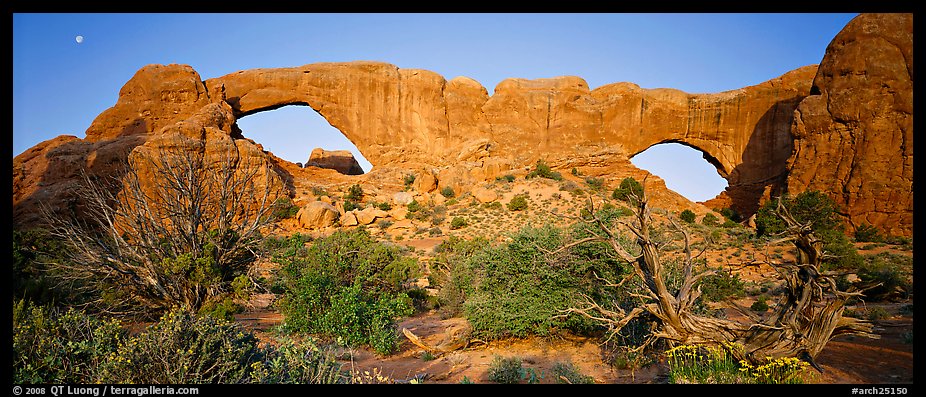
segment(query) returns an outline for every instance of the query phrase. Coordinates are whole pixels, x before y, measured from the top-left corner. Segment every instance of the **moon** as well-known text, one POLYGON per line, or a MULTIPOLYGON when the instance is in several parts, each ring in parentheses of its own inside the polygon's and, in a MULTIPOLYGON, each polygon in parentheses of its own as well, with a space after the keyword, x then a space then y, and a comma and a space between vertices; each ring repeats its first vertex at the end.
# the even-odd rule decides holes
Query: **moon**
POLYGON ((80 35, 77 35, 75 39, 78 44, 82 43, 84 39, 84 37, 80 35))

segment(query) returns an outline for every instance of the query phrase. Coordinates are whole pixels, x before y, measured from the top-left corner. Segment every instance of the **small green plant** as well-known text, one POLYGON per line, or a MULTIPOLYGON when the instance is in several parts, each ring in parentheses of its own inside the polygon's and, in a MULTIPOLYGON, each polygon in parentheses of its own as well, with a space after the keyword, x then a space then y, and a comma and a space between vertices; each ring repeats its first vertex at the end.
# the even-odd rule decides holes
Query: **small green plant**
POLYGON ((349 200, 345 200, 343 203, 343 207, 346 213, 347 212, 357 209, 361 209, 360 205, 358 204, 354 201, 349 200))
POLYGON ((488 370, 488 377, 490 381, 503 384, 517 384, 527 375, 525 370, 522 366, 522 359, 515 357, 504 358, 500 356, 495 356, 488 370))
POLYGON ((687 223, 694 223, 696 216, 696 214, 692 211, 688 209, 684 209, 679 215, 679 218, 683 221, 687 223))
POLYGON ((711 213, 707 213, 702 219, 702 224, 713 227, 719 225, 719 220, 716 216, 711 213))
POLYGON ((858 242, 882 242, 884 238, 877 227, 871 225, 866 223, 867 224, 863 224, 856 228, 855 235, 855 240, 858 242))
POLYGON ((740 298, 745 296, 745 283, 740 279, 738 275, 728 271, 721 271, 707 276, 702 279, 701 287, 704 299, 714 302, 717 302, 732 298, 740 298))
POLYGON ((462 384, 474 384, 474 382, 466 376, 464 376, 459 383, 462 384))
POLYGON ((582 374, 578 368, 571 362, 558 362, 553 365, 551 372, 554 378, 556 379, 557 383, 578 384, 594 384, 594 378, 590 376, 582 374))
POLYGON ((403 182, 406 189, 410 188, 413 183, 414 183, 416 179, 416 175, 411 173, 403 176, 403 182))
POLYGON ((880 307, 871 307, 867 309, 867 316, 866 316, 869 321, 878 321, 883 320, 891 316, 884 308, 880 307))
POLYGON ((314 196, 330 196, 328 192, 325 189, 318 186, 311 186, 311 191, 314 196))
POLYGON ((538 177, 560 181, 563 179, 562 175, 558 172, 554 171, 541 159, 539 159, 535 165, 534 169, 526 175, 526 179, 530 179, 536 177, 538 177))
POLYGON ((431 361, 435 359, 436 358, 430 351, 426 351, 421 354, 421 359, 424 361, 431 361))
POLYGON ((345 200, 358 201, 362 200, 364 193, 362 187, 358 184, 354 184, 349 187, 347 193, 344 197, 345 200))
POLYGON ((769 307, 767 301, 767 297, 761 294, 754 303, 750 306, 751 310, 761 313, 768 311, 769 307))
POLYGON ((417 212, 422 209, 422 207, 420 203, 413 199, 408 205, 407 203, 407 211, 411 213, 413 213, 417 212))
POLYGON ((510 174, 506 174, 506 175, 498 177, 496 177, 496 181, 503 182, 508 182, 508 183, 512 182, 516 179, 514 175, 510 174))
POLYGON ((600 178, 599 178, 590 177, 585 179, 585 183, 589 186, 589 189, 595 191, 599 191, 603 189, 604 187, 604 179, 600 178))
POLYGON ((446 198, 451 199, 449 198, 454 198, 456 194, 455 193, 453 188, 449 186, 446 186, 440 190, 441 194, 446 198))
POLYGON ((384 230, 388 228, 393 225, 394 222, 390 221, 390 220, 383 219, 377 222, 377 226, 382 230, 384 230))
POLYGON ((451 230, 456 230, 464 227, 468 225, 466 218, 462 217, 455 217, 451 222, 450 226, 451 230))
POLYGON ((431 228, 428 231, 429 236, 436 237, 434 236, 439 236, 443 235, 443 233, 441 229, 439 227, 435 226, 431 228))
POLYGON ((577 168, 573 167, 571 171, 571 174, 574 176, 579 176, 580 174, 577 168))
POLYGON ((274 203, 272 212, 272 216, 277 220, 288 219, 293 217, 299 212, 299 207, 293 203, 289 197, 281 197, 274 203))
POLYGON ((391 204, 390 204, 387 202, 384 202, 380 203, 376 203, 375 206, 377 208, 384 211, 390 211, 392 208, 391 204))
POLYGON ((635 197, 638 199, 643 197, 643 186, 632 177, 626 177, 621 182, 618 188, 615 189, 612 193, 612 198, 616 200, 625 201, 630 201, 635 197))
POLYGON ((524 210, 528 207, 527 196, 523 194, 520 194, 515 196, 511 199, 507 205, 508 211, 520 211, 524 210))

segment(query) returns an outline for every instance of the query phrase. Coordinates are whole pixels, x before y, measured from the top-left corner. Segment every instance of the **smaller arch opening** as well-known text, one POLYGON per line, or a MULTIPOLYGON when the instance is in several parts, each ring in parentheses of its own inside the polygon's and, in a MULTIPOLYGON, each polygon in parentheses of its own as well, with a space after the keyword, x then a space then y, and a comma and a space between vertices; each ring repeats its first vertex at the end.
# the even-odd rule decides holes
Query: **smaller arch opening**
POLYGON ((359 150, 341 131, 334 127, 316 111, 310 107, 301 105, 290 105, 248 114, 238 119, 237 123, 244 136, 253 140, 278 157, 293 163, 306 164, 314 148, 319 148, 328 151, 344 150, 349 151, 365 173, 372 169, 372 164, 363 156, 359 150))
POLYGON ((636 166, 658 176, 664 180, 667 187, 694 202, 703 202, 714 198, 728 187, 727 180, 722 176, 722 169, 717 160, 698 149, 678 142, 664 142, 652 146, 630 158, 630 162, 636 166))

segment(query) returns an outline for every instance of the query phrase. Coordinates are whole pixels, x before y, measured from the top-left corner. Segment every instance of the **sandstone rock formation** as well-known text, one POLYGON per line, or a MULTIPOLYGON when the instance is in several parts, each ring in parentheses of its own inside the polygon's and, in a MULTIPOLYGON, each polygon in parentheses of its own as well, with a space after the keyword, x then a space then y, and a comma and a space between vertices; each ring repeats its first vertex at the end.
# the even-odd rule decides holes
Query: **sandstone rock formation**
POLYGON ((330 204, 320 201, 314 201, 299 210, 296 217, 301 226, 310 229, 315 229, 328 227, 333 225, 339 220, 339 214, 336 208, 330 204))
POLYGON ((799 102, 793 122, 794 152, 788 163, 789 171, 787 182, 788 192, 795 193, 810 190, 823 191, 841 205, 852 228, 871 223, 891 235, 911 235, 913 219, 913 16, 909 14, 862 14, 851 21, 830 43, 813 82, 812 95, 799 102))
POLYGON ((347 150, 341 150, 329 151, 319 148, 312 149, 312 151, 308 160, 305 164, 305 168, 311 166, 328 169, 332 169, 346 175, 361 175, 365 173, 351 152, 347 150))
POLYGON ((186 127, 214 137, 219 132, 248 153, 268 160, 288 187, 304 186, 305 170, 277 158, 243 136, 234 121, 254 113, 289 105, 310 106, 353 142, 374 167, 392 167, 417 173, 414 190, 435 200, 444 198, 432 191, 449 186, 459 195, 506 172, 524 171, 539 159, 558 169, 582 168, 584 174, 620 180, 625 170, 635 170, 628 159, 654 145, 673 141, 699 149, 730 185, 716 203, 728 203, 746 217, 756 210, 764 197, 816 188, 840 197, 851 223, 867 222, 896 234, 912 234, 912 16, 862 16, 850 23, 828 49, 822 67, 806 66, 755 86, 714 94, 690 94, 670 89, 645 89, 631 83, 617 83, 591 89, 583 79, 571 76, 532 80, 510 79, 500 82, 491 96, 481 84, 464 76, 446 80, 436 73, 375 62, 323 63, 287 68, 246 70, 203 81, 188 65, 144 66, 122 89, 117 103, 94 120, 85 139, 61 137, 42 143, 13 159, 14 220, 26 223, 39 202, 65 203, 79 169, 99 174, 115 174, 114 165, 152 137, 186 127))

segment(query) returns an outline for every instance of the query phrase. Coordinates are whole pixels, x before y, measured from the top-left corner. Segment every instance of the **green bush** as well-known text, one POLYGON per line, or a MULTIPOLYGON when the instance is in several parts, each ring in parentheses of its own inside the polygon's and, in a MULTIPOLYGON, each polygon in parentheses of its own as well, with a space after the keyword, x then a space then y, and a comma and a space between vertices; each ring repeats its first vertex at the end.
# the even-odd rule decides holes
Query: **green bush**
POLYGON ((362 188, 359 184, 354 184, 349 187, 347 193, 344 197, 345 200, 352 201, 361 201, 364 195, 364 192, 362 188))
POLYGON ((580 384, 594 384, 594 378, 590 376, 582 374, 578 368, 571 362, 558 362, 553 365, 551 370, 553 377, 556 379, 557 383, 580 384))
POLYGON ((711 213, 708 213, 703 217, 701 223, 707 226, 715 226, 719 225, 719 220, 716 216, 711 213))
POLYGON ((496 177, 496 181, 507 182, 509 183, 514 181, 515 180, 515 176, 511 174, 506 174, 506 175, 498 177, 496 177))
POLYGON ((558 172, 554 171, 541 159, 536 162, 534 169, 526 175, 526 179, 530 179, 536 177, 538 177, 560 181, 563 179, 562 175, 558 172))
POLYGON ((52 309, 34 305, 24 300, 20 300, 13 305, 13 331, 12 340, 13 362, 13 384, 29 384, 96 383, 99 377, 100 366, 109 360, 126 336, 120 322, 113 320, 102 320, 73 309, 62 312, 52 309))
MULTIPOLYGON (((860 267, 863 260, 844 233, 843 225, 838 213, 838 208, 835 202, 823 193, 815 191, 805 191, 792 198, 786 196, 782 198, 788 210, 797 221, 803 223, 810 223, 815 234, 824 244, 823 248, 830 254, 829 258, 823 260, 824 265, 841 269, 854 269, 860 267)), ((773 236, 783 232, 786 224, 774 213, 778 200, 770 201, 761 207, 756 215, 756 237, 773 236)))
POLYGON ((12 297, 28 300, 39 303, 46 303, 56 301, 76 302, 83 299, 74 295, 72 291, 64 285, 58 285, 53 281, 54 276, 44 264, 49 256, 53 256, 60 252, 64 249, 60 243, 41 230, 28 230, 22 231, 14 228, 12 235, 12 297))
POLYGON ((448 317, 454 317, 463 314, 463 305, 467 297, 474 292, 473 284, 475 275, 469 267, 469 260, 475 253, 490 245, 489 241, 482 237, 469 240, 454 236, 442 242, 434 248, 434 258, 432 262, 432 271, 429 277, 429 284, 438 287, 438 304, 443 316, 448 317))
POLYGON ((886 252, 865 257, 862 265, 856 270, 863 285, 868 288, 863 292, 869 300, 886 300, 902 298, 906 298, 912 290, 912 286, 907 275, 907 269, 913 269, 912 258, 905 256, 886 252))
POLYGON ((726 219, 732 222, 737 223, 743 220, 742 216, 735 210, 732 208, 728 207, 720 210, 720 214, 726 219))
POLYGON ((694 223, 696 216, 696 214, 690 210, 687 209, 682 211, 679 215, 680 219, 685 222, 688 223, 694 223))
POLYGON ((404 283, 418 276, 419 266, 414 258, 404 256, 399 248, 376 242, 364 228, 338 231, 328 237, 316 240, 313 245, 303 252, 298 251, 274 259, 282 265, 278 275, 282 281, 284 292, 279 306, 285 317, 285 327, 292 330, 320 334, 340 339, 346 345, 369 345, 382 354, 390 353, 397 347, 396 318, 412 314, 413 304, 405 292, 404 283))
POLYGON ((560 316, 561 310, 579 305, 583 293, 591 293, 589 285, 590 279, 594 280, 590 263, 585 258, 566 250, 553 255, 549 254, 563 246, 569 237, 564 231, 550 226, 541 228, 526 228, 511 236, 511 242, 494 247, 484 246, 466 259, 462 266, 451 268, 451 277, 459 283, 465 296, 464 315, 472 326, 474 336, 483 339, 495 339, 507 337, 550 336, 561 330, 568 330, 579 333, 588 332, 596 328, 591 321, 578 315, 560 316))
POLYGON ((209 316, 198 316, 178 307, 169 311, 159 320, 132 337, 118 320, 103 320, 74 309, 62 312, 20 301, 13 307, 13 383, 58 383, 89 384, 93 383, 190 384, 215 383, 343 383, 348 377, 340 371, 340 364, 324 353, 308 339, 298 344, 284 337, 277 345, 261 348, 256 337, 236 324, 209 316))
POLYGON ((450 228, 453 230, 459 229, 464 227, 468 225, 467 220, 463 217, 454 217, 452 221, 451 222, 450 228))
POLYGON ((347 212, 357 209, 362 209, 362 207, 354 201, 346 200, 343 203, 343 207, 346 213, 347 212))
POLYGON ((281 197, 273 204, 272 209, 272 217, 277 220, 288 219, 294 217, 299 212, 299 207, 293 203, 289 197, 281 197))
POLYGON ((744 297, 745 295, 745 283, 740 279, 738 275, 728 271, 721 271, 704 277, 701 283, 702 297, 708 301, 715 302, 744 297))
POLYGON ((378 203, 374 206, 377 208, 384 211, 388 211, 392 209, 392 205, 387 202, 381 202, 383 203, 378 203))
POLYGON ((885 239, 880 233, 878 228, 866 223, 861 225, 856 229, 855 234, 855 240, 858 242, 881 242, 885 239))
POLYGON ((520 211, 526 209, 528 206, 527 198, 525 194, 520 194, 514 196, 507 205, 508 211, 520 211))
POLYGON ((503 384, 517 384, 525 377, 526 373, 522 365, 522 359, 515 357, 504 358, 500 356, 495 356, 488 370, 488 377, 490 381, 503 384))
POLYGON ((630 202, 634 197, 639 198, 643 198, 643 186, 632 177, 626 177, 621 182, 618 188, 615 189, 612 193, 612 199, 630 202))
POLYGON ((407 208, 408 212, 413 213, 417 212, 418 211, 422 208, 420 203, 413 199, 408 205, 407 203, 407 208))
POLYGON ((586 184, 588 185, 590 189, 594 191, 598 191, 604 188, 604 179, 600 178, 599 178, 590 177, 585 179, 586 184))
POLYGON ((238 383, 248 380, 249 364, 259 359, 258 340, 250 333, 246 333, 236 324, 209 316, 198 317, 187 311, 175 309, 166 313, 158 322, 121 345, 118 353, 112 355, 105 366, 103 378, 106 383, 147 383, 170 384, 209 383, 238 383))
POLYGON ((404 175, 403 180, 404 185, 406 189, 410 187, 414 183, 416 179, 416 175, 411 173, 409 174, 404 175))
POLYGON ((445 187, 441 189, 441 193, 444 197, 449 199, 455 197, 455 193, 452 187, 448 186, 445 186, 445 187))
POLYGON ((769 307, 767 302, 767 298, 763 295, 762 295, 750 306, 751 310, 762 313, 768 311, 769 307))

